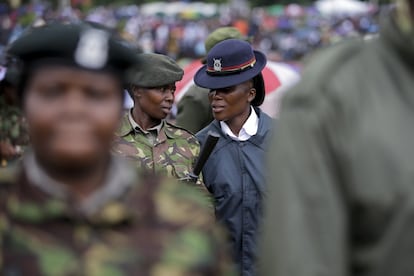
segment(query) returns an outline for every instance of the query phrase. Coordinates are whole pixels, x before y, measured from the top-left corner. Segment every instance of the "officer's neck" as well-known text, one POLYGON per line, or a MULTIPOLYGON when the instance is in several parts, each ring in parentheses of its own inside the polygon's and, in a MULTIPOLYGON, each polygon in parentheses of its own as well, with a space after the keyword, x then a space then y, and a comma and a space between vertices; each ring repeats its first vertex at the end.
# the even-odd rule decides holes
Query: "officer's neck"
POLYGON ((132 117, 135 122, 144 130, 147 130, 156 126, 160 124, 162 120, 161 119, 157 119, 152 117, 138 108, 133 108, 131 114, 132 112, 132 117))

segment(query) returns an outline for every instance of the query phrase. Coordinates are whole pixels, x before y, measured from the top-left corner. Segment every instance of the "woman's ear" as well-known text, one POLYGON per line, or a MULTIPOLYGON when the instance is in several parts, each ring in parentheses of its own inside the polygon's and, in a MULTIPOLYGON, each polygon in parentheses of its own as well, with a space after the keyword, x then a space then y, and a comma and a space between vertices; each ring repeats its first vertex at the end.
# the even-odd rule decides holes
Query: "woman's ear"
POLYGON ((249 91, 248 94, 248 102, 251 103, 254 99, 256 95, 256 88, 254 86, 254 81, 253 79, 249 81, 248 82, 249 91))
POLYGON ((141 88, 136 86, 132 86, 131 89, 133 98, 140 98, 142 94, 142 90, 141 88))
POLYGON ((251 103, 254 99, 256 96, 256 88, 252 88, 254 87, 250 88, 248 98, 248 102, 251 103))

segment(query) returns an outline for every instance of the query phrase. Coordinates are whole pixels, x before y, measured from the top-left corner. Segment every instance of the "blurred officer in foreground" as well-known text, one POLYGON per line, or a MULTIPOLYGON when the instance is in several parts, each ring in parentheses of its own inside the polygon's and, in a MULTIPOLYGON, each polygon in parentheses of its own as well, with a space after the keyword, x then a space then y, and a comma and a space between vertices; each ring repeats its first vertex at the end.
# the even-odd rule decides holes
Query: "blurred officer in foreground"
MULTIPOLYGON (((211 123, 214 119, 208 98, 209 89, 203 88, 193 84, 177 104, 178 111, 176 120, 176 124, 194 133, 196 133, 211 123)), ((241 34, 237 28, 233 27, 223 27, 217 29, 208 36, 205 41, 205 47, 207 54, 213 46, 222 41, 228 39, 241 39, 246 40, 246 38, 241 34)))
POLYGON ((169 57, 162 54, 146 53, 138 55, 138 62, 131 72, 129 78, 130 83, 129 92, 134 102, 134 106, 125 115, 122 120, 122 124, 118 131, 114 149, 117 154, 127 157, 135 162, 139 170, 149 173, 160 173, 167 176, 172 176, 179 179, 185 177, 188 173, 192 172, 193 166, 200 150, 199 142, 191 133, 168 122, 165 119, 171 111, 174 100, 175 82, 181 79, 184 71, 169 57))
POLYGON ((265 94, 263 77, 261 73, 266 63, 266 57, 260 52, 254 51, 248 42, 236 39, 229 39, 216 44, 209 52, 207 58, 207 64, 196 73, 194 80, 197 85, 210 89, 209 98, 215 120, 196 135, 202 145, 205 141, 210 130, 220 135, 218 142, 203 169, 203 175, 206 187, 214 195, 216 216, 229 230, 234 257, 241 275, 255 275, 255 265, 257 230, 261 216, 262 210, 261 202, 265 192, 264 173, 264 159, 268 141, 271 134, 272 119, 258 108, 263 102, 265 94))
POLYGON ((18 103, 17 96, 17 78, 18 74, 16 69, 9 66, 3 80, 0 81, 0 167, 5 167, 11 164, 21 156, 25 147, 29 142, 25 121, 18 103))
POLYGON ((414 92, 414 46, 413 1, 399 1, 396 10, 383 20, 379 38, 367 41, 351 41, 342 43, 321 53, 305 70, 302 81, 287 95, 283 103, 278 131, 269 153, 268 172, 270 193, 268 197, 264 229, 261 244, 262 275, 287 276, 314 276, 318 275, 353 276, 399 276, 414 275, 414 240, 413 236, 414 228, 414 92))
POLYGON ((155 177, 136 179, 135 170, 121 159, 111 156, 110 152, 115 132, 121 119, 123 98, 123 73, 134 61, 133 53, 103 30, 84 25, 69 25, 45 26, 31 31, 16 40, 10 49, 10 53, 20 59, 23 63, 20 85, 20 97, 29 128, 32 151, 27 151, 16 176, 0 170, 0 275, 223 275, 227 273, 226 259, 220 233, 211 218, 202 195, 185 185, 174 185, 155 177))

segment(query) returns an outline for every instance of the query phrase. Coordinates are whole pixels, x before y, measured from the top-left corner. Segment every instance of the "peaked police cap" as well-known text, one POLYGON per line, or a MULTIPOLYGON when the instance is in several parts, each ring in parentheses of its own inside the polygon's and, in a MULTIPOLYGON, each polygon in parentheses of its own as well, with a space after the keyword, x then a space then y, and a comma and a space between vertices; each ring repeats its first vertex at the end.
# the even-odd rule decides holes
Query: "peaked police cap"
POLYGON ((249 80, 254 79, 254 83, 256 91, 256 96, 252 103, 253 106, 258 106, 263 103, 265 95, 264 82, 261 72, 264 68, 267 60, 264 54, 258 51, 253 50, 250 44, 245 41, 237 39, 227 39, 215 45, 210 51, 207 56, 207 64, 200 68, 195 75, 194 81, 198 86, 210 89, 216 89, 234 86, 249 80))

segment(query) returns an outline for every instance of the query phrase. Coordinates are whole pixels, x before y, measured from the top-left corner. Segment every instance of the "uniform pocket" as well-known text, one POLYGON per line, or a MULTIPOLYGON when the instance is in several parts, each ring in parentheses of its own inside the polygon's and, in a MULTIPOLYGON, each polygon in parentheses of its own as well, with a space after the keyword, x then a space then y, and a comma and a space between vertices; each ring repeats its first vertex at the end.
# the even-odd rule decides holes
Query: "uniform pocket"
POLYGON ((175 164, 173 166, 173 175, 179 179, 182 178, 187 177, 190 172, 189 168, 185 165, 175 164))

